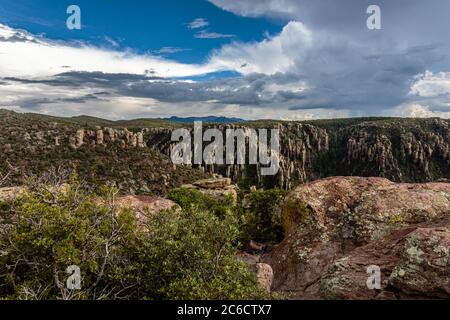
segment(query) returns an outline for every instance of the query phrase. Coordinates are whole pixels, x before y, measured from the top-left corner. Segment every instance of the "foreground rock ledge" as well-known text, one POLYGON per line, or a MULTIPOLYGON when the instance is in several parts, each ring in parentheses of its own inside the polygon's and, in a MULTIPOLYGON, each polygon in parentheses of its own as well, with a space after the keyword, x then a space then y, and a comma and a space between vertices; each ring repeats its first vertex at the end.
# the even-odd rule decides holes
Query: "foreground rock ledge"
POLYGON ((201 180, 197 181, 192 184, 184 185, 182 187, 187 189, 191 189, 199 191, 204 194, 210 196, 223 200, 228 198, 231 199, 232 203, 236 205, 238 197, 238 189, 237 185, 232 184, 232 180, 229 178, 214 178, 201 180))
POLYGON ((410 184, 397 184, 382 178, 334 177, 303 185, 290 193, 283 206, 282 219, 286 234, 282 243, 264 260, 272 266, 274 271, 273 290, 291 292, 299 299, 321 298, 328 299, 379 299, 450 298, 450 183, 410 184), (380 266, 382 274, 382 286, 380 290, 369 290, 366 285, 369 275, 365 272, 370 265, 380 266))

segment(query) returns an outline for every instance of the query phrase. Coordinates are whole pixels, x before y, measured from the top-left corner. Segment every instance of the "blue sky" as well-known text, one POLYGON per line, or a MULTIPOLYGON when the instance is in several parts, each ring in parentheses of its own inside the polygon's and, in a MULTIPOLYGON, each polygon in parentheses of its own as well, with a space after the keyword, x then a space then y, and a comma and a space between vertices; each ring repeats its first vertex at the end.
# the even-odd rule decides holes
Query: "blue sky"
POLYGON ((151 52, 158 53, 161 48, 177 48, 179 52, 167 53, 162 53, 185 63, 200 63, 204 61, 212 50, 232 41, 261 41, 266 33, 274 34, 280 32, 284 23, 275 19, 241 17, 225 11, 204 0, 176 0, 154 1, 131 0, 125 1, 97 0, 58 1, 50 0, 41 0, 37 1, 29 0, 0 0, 0 23, 4 23, 13 27, 25 29, 34 34, 44 33, 48 38, 67 40, 82 40, 101 45, 109 45, 107 39, 115 41, 123 48, 130 48, 141 53, 151 52), (83 30, 68 30, 65 25, 67 17, 66 8, 73 3, 81 7, 83 30), (196 39, 195 34, 202 30, 227 35, 233 35, 233 37, 210 39, 196 39), (202 28, 192 29, 188 28, 188 23, 200 18, 205 19, 210 24, 202 28))
POLYGON ((113 119, 147 117, 188 116, 226 116, 250 119, 300 119, 375 116, 427 117, 450 117, 450 43, 448 39, 450 2, 446 0, 339 0, 165 0, 139 1, 86 0, 66 1, 42 0, 0 0, 0 108, 65 116, 85 114, 113 119), (66 8, 73 3, 81 8, 82 30, 68 30, 66 26, 66 8), (373 4, 380 8, 382 29, 376 30, 367 29, 368 6, 373 4))

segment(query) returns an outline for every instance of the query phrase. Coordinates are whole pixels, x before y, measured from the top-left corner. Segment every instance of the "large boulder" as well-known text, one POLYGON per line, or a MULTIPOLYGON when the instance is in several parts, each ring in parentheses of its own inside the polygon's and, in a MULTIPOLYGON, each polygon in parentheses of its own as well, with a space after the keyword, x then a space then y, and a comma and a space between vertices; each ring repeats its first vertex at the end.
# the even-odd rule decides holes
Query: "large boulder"
POLYGON ((398 184, 382 178, 340 177, 334 177, 306 184, 293 191, 287 198, 282 214, 283 225, 287 233, 295 232, 299 226, 315 228, 324 228, 328 231, 338 232, 341 237, 351 239, 358 242, 366 242, 374 238, 380 237, 399 225, 405 225, 427 221, 449 212, 450 208, 450 184, 446 183, 411 184, 398 184))
POLYGON ((230 178, 213 178, 211 179, 206 179, 197 181, 193 183, 194 186, 199 188, 202 189, 224 189, 230 186, 231 186, 231 182, 232 182, 230 178))
POLYGON ((232 183, 231 179, 227 178, 212 178, 210 179, 206 179, 197 181, 191 184, 181 186, 184 188, 197 190, 207 195, 220 199, 230 198, 235 205, 237 203, 238 193, 238 187, 232 183))
POLYGON ((251 272, 255 275, 258 285, 263 289, 270 293, 271 291, 274 275, 272 267, 269 264, 261 262, 261 255, 257 254, 252 254, 245 252, 239 252, 237 256, 238 259, 246 264, 250 272, 251 272))
MULTIPOLYGON (((330 296, 323 289, 322 277, 335 262, 345 257, 358 248, 381 241, 390 241, 388 237, 396 231, 420 226, 424 227, 436 221, 449 221, 450 213, 450 184, 442 183, 418 184, 397 184, 383 178, 335 177, 306 184, 292 191, 285 201, 281 215, 286 236, 282 243, 265 259, 274 268, 274 290, 291 291, 299 298, 317 298, 330 296)), ((362 266, 376 264, 375 256, 361 260, 362 266)))

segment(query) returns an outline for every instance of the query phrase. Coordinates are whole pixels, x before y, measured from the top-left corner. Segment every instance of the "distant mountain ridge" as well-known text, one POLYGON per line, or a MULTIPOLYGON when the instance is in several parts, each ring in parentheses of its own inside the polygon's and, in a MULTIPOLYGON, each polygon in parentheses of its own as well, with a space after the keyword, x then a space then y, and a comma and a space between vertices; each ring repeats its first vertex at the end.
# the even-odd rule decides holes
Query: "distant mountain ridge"
POLYGON ((200 121, 208 123, 237 123, 246 122, 246 120, 238 118, 230 117, 232 118, 226 117, 209 116, 203 117, 179 117, 173 116, 169 118, 163 118, 162 120, 180 123, 192 123, 196 121, 200 121))

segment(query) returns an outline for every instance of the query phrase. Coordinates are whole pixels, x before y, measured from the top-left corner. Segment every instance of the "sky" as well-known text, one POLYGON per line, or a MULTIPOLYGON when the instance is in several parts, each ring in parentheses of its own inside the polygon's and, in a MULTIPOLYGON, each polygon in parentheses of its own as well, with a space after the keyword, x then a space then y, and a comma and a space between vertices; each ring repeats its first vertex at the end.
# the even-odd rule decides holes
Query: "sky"
POLYGON ((52 0, 0 0, 0 107, 22 112, 34 112, 60 116, 89 115, 111 119, 150 118, 174 116, 225 116, 249 119, 287 119, 291 120, 371 116, 430 117, 450 118, 450 43, 448 37, 450 4, 449 0, 339 0, 156 0, 152 1, 130 0, 125 1, 89 0, 56 1, 52 0), (77 5, 81 11, 81 30, 70 30, 67 26, 67 7, 77 5), (381 30, 370 30, 365 23, 371 14, 366 9, 375 3, 381 10, 381 30))

